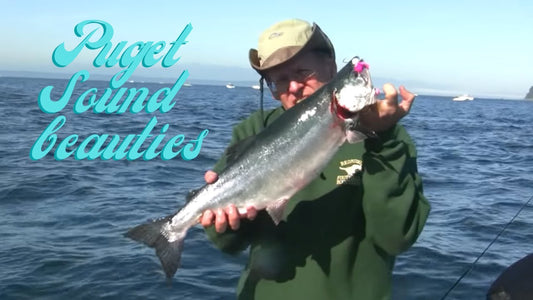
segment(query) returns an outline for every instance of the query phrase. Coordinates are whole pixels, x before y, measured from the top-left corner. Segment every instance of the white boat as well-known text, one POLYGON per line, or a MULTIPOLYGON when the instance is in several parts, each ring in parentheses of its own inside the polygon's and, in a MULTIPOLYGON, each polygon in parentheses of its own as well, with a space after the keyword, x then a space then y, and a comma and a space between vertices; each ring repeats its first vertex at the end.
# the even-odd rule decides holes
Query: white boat
POLYGON ((471 96, 467 94, 463 94, 463 95, 458 96, 452 99, 454 101, 470 101, 474 100, 474 97, 471 96))
POLYGON ((232 83, 228 83, 227 85, 226 83, 226 88, 231 89, 235 88, 235 87, 232 83))
POLYGON ((252 85, 252 87, 251 85, 252 89, 259 90, 260 88, 260 86, 258 85, 252 85))
POLYGON ((183 86, 189 87, 193 85, 190 83, 185 83, 184 82, 183 86))

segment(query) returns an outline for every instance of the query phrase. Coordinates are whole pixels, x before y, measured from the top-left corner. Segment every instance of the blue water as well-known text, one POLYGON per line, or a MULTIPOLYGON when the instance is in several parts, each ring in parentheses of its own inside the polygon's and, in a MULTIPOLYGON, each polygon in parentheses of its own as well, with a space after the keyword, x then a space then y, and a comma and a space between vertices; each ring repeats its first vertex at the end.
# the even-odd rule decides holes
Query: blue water
MULTIPOLYGON (((230 139, 231 126, 257 108, 259 92, 248 87, 200 86, 183 87, 176 96, 177 104, 169 113, 107 115, 89 113, 73 114, 71 102, 60 114, 45 114, 38 108, 37 97, 42 88, 49 85, 55 86, 55 99, 60 97, 67 80, 16 78, 0 78, 0 236, 0 299, 233 299, 235 286, 246 258, 245 254, 235 257, 223 254, 208 243, 201 228, 191 230, 187 238, 181 268, 170 283, 166 281, 153 250, 123 237, 127 229, 149 219, 167 215, 180 207, 187 191, 203 185, 203 173, 213 165, 230 139), (157 117, 156 135, 164 124, 169 124, 165 141, 174 135, 183 134, 186 142, 195 139, 202 130, 209 129, 199 156, 189 162, 178 157, 167 161, 159 159, 126 161, 76 160, 71 157, 57 162, 51 154, 36 162, 29 158, 30 148, 44 129, 58 115, 66 116, 66 125, 57 132, 60 140, 71 134, 78 134, 82 140, 91 134, 139 134, 153 116, 157 117)), ((410 250, 398 257, 394 275, 394 299, 440 299, 533 194, 533 102, 481 99, 469 102, 453 102, 447 97, 419 96, 409 116, 402 121, 416 142, 419 155, 419 169, 423 177, 425 192, 432 205, 431 215, 419 240, 410 250)), ((491 283, 506 266, 531 252, 533 241, 533 209, 527 206, 468 274, 450 294, 448 299, 482 299, 491 283)), ((101 81, 90 81, 77 85, 74 98, 93 86, 99 89, 99 96, 110 83, 101 81)), ((151 83, 127 83, 128 87, 147 87, 152 93, 166 85, 151 83)), ((265 106, 277 105, 269 97, 265 106)))

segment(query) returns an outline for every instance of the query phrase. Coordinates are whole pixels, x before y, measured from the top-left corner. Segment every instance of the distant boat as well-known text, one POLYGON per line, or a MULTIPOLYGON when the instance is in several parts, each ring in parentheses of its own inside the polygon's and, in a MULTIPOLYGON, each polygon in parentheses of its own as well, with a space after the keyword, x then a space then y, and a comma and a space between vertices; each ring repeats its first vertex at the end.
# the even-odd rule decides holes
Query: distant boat
POLYGON ((474 100, 474 97, 471 96, 467 94, 463 94, 463 95, 458 96, 452 99, 454 101, 470 101, 474 100))
POLYGON ((230 89, 234 89, 235 87, 232 83, 228 83, 227 85, 226 83, 226 88, 230 89))
POLYGON ((189 83, 185 83, 184 82, 183 86, 189 87, 193 85, 189 83))
POLYGON ((252 87, 251 85, 252 89, 259 90, 260 88, 260 86, 258 85, 252 85, 252 87))

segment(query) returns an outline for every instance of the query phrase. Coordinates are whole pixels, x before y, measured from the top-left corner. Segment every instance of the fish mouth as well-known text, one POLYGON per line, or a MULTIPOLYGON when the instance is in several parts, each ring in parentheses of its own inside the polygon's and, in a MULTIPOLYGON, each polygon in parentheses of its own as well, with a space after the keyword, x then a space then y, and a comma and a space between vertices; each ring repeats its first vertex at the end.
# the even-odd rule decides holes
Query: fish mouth
POLYGON ((335 115, 341 119, 351 119, 358 115, 359 111, 360 110, 354 111, 353 111, 347 108, 339 103, 338 98, 335 92, 334 92, 332 98, 333 96, 331 103, 331 110, 335 115))
MULTIPOLYGON (((365 88, 363 92, 359 92, 355 93, 350 89, 348 90, 344 89, 339 93, 333 92, 331 104, 332 110, 337 116, 343 119, 348 119, 353 118, 361 112, 368 110, 372 104, 376 103, 375 90, 372 88, 365 88), (347 103, 343 103, 342 99, 346 99, 347 98, 352 100, 347 103)), ((343 102, 347 102, 346 100, 343 102)))
POLYGON ((376 103, 376 91, 373 87, 371 78, 368 69, 368 65, 362 60, 357 57, 352 60, 352 71, 344 86, 340 87, 333 92, 332 107, 337 116, 343 119, 353 118, 362 111, 369 109, 370 105, 376 103))

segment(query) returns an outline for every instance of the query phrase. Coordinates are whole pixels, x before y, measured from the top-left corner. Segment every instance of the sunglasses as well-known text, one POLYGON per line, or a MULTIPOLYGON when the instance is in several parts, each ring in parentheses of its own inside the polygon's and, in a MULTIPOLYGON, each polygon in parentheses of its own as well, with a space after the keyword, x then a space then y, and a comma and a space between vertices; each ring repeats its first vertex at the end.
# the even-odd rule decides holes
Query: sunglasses
POLYGON ((266 79, 267 85, 271 91, 274 95, 278 95, 288 90, 291 81, 295 81, 300 83, 304 83, 309 80, 317 77, 317 72, 313 70, 305 69, 301 69, 296 72, 289 75, 280 77, 275 79, 266 79))

